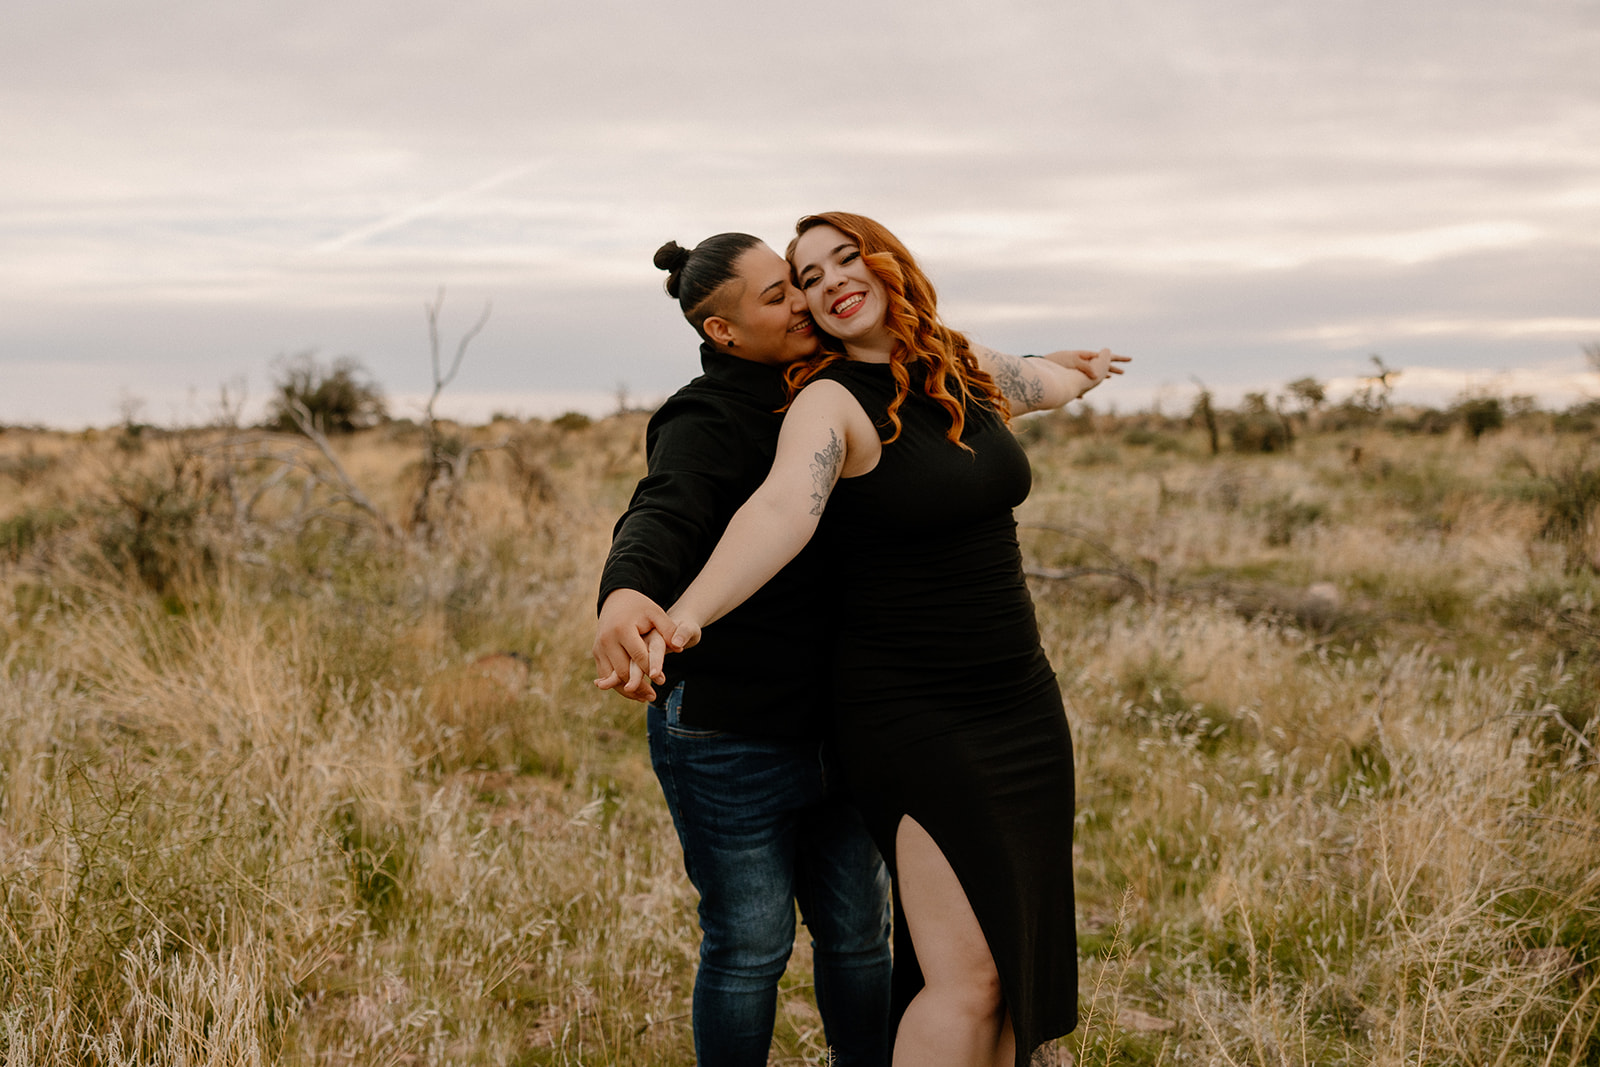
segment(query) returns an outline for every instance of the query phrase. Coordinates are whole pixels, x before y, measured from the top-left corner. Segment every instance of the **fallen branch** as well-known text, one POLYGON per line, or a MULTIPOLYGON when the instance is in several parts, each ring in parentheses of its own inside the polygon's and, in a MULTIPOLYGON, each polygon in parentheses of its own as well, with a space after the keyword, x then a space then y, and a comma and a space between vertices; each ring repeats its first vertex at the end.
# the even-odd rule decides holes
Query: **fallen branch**
POLYGON ((1053 533, 1076 540, 1088 547, 1107 561, 1105 566, 1083 566, 1055 569, 1025 565, 1024 574, 1044 580, 1069 581, 1085 577, 1110 577, 1124 582, 1135 588, 1145 600, 1157 600, 1156 567, 1153 562, 1146 562, 1144 574, 1114 552, 1106 545, 1075 528, 1045 524, 1019 524, 1019 528, 1053 533))
POLYGON ((336 475, 345 500, 369 514, 389 536, 399 540, 402 535, 398 526, 378 509, 353 481, 343 467, 327 438, 316 425, 310 411, 297 399, 291 401, 288 406, 289 412, 303 434, 317 447, 336 475))

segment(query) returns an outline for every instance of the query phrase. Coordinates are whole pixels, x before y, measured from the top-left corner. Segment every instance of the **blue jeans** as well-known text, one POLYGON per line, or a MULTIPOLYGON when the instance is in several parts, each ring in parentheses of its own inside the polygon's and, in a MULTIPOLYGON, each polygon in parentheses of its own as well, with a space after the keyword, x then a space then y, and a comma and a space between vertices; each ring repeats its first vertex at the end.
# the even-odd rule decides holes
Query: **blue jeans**
POLYGON ((886 1067, 889 1061, 890 948, 889 878, 856 809, 841 799, 819 743, 759 737, 682 726, 678 719, 685 683, 681 683, 647 711, 652 761, 682 845, 688 876, 700 894, 699 917, 702 939, 693 1000, 693 1034, 699 1067, 765 1067, 771 1042, 778 984, 795 941, 795 902, 812 937, 815 990, 826 1037, 840 1067, 886 1067))

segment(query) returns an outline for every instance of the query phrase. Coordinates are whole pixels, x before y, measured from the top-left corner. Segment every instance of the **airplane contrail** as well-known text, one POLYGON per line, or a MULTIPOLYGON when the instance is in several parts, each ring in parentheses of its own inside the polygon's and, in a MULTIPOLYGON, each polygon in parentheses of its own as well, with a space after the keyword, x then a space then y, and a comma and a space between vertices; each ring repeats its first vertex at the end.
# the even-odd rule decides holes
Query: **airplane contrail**
POLYGON ((530 173, 544 165, 542 160, 500 172, 464 188, 442 195, 390 214, 380 219, 313 246, 311 251, 319 254, 339 251, 352 245, 434 213, 451 204, 478 194, 530 173))

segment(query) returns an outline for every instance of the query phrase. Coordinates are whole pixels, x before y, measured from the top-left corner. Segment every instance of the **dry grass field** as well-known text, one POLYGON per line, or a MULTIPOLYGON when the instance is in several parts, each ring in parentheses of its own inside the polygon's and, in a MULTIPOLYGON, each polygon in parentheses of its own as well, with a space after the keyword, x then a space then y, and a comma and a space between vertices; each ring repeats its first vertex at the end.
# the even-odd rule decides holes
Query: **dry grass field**
MULTIPOLYGON (((297 437, 215 431, 0 432, 0 1060, 10 1065, 688 1064, 695 905, 647 758, 641 709, 590 685, 594 589, 613 523, 641 470, 644 415, 462 429, 485 450, 425 532, 395 535, 358 506, 320 453, 297 437)), ((1287 453, 1212 455, 1203 432, 1156 416, 1046 416, 1018 426, 1035 462, 1035 490, 1020 516, 1046 647, 1059 673, 1079 757, 1076 842, 1084 1025, 1061 1045, 1081 1064, 1600 1066, 1600 534, 1600 439, 1533 412, 1480 439, 1374 425, 1304 430, 1287 453)), ((349 479, 390 522, 405 527, 420 477, 421 431, 394 423, 334 441, 349 479)), ((773 1063, 824 1062, 803 934, 782 997, 773 1063)))

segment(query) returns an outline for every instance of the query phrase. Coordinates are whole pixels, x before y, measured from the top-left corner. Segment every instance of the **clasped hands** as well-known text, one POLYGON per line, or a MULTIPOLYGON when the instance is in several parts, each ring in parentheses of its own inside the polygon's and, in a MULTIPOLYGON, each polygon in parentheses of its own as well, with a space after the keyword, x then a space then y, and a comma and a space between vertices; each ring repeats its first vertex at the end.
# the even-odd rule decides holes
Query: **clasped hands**
POLYGON ((647 703, 656 699, 655 686, 665 683, 663 664, 666 653, 680 651, 697 643, 700 637, 700 627, 692 622, 675 620, 651 598, 635 590, 619 589, 609 594, 601 609, 592 652, 596 668, 595 685, 601 689, 613 689, 629 699, 647 703))
POLYGON ((1093 389, 1113 374, 1120 375, 1126 371, 1116 364, 1131 362, 1131 357, 1116 354, 1107 348, 1096 351, 1084 350, 1066 350, 1050 353, 1042 357, 1065 367, 1077 370, 1090 380, 1089 389, 1093 389))

